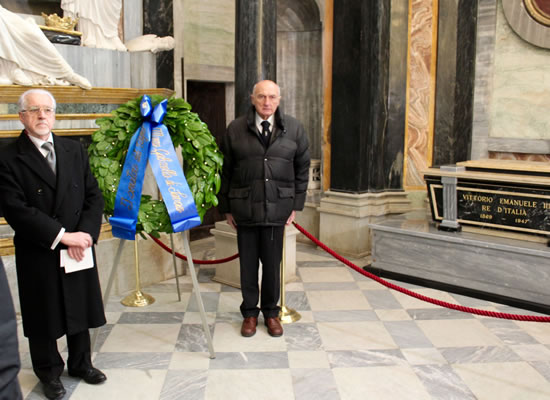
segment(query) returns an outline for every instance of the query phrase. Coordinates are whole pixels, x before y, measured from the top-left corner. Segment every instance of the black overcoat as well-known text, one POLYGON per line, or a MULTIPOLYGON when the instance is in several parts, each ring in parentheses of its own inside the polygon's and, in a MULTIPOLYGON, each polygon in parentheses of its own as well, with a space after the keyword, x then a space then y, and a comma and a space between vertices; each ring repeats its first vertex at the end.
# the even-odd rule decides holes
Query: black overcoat
POLYGON ((60 249, 64 247, 61 243, 52 251, 51 246, 63 226, 67 232, 83 231, 91 234, 95 244, 99 236, 103 206, 103 199, 94 176, 91 172, 86 151, 78 141, 53 135, 57 164, 57 175, 52 172, 43 156, 23 131, 18 139, 0 151, 0 202, 3 215, 15 232, 14 239, 17 275, 24 333, 28 337, 36 336, 58 338, 66 334, 72 334, 106 324, 98 275, 97 267, 67 274, 60 267, 60 249))

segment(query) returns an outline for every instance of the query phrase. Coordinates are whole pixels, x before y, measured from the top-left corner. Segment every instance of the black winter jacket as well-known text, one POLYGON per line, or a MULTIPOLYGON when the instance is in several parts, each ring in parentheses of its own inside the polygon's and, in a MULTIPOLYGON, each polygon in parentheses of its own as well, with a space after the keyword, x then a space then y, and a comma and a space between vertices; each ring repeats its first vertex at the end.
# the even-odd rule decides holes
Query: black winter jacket
POLYGON ((283 114, 277 109, 275 115, 275 124, 268 148, 264 144, 255 124, 255 109, 252 105, 247 114, 236 119, 230 123, 221 146, 224 158, 218 209, 221 213, 231 213, 237 224, 244 226, 277 226, 284 225, 293 210, 302 210, 304 206, 308 181, 310 160, 307 137, 301 123, 293 117, 283 114))

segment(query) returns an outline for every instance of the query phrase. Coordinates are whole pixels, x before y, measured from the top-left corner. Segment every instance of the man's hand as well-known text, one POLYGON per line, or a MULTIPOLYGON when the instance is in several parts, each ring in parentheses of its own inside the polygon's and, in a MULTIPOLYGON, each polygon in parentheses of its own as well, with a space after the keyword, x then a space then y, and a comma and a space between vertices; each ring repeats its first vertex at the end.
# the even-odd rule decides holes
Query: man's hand
POLYGON ((237 230, 236 225, 237 227, 237 225, 234 219, 230 213, 226 213, 228 214, 225 214, 227 222, 234 230, 237 230))
POLYGON ((287 220, 286 224, 287 226, 291 224, 294 220, 296 215, 296 211, 294 209, 287 220))
POLYGON ((88 233, 84 232, 65 232, 62 237, 60 242, 68 247, 68 255, 75 260, 80 261, 84 258, 84 250, 92 246, 93 242, 92 237, 88 233))

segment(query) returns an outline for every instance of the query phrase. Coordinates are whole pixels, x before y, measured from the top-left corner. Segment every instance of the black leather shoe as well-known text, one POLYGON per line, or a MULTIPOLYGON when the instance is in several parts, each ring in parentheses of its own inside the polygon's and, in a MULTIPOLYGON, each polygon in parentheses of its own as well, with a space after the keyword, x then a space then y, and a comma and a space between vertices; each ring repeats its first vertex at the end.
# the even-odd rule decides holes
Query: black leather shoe
POLYGON ((99 370, 93 367, 92 367, 87 370, 83 371, 69 371, 69 375, 73 377, 77 377, 83 379, 86 383, 91 384, 98 384, 104 382, 107 378, 105 374, 99 370))
POLYGON ((61 399, 65 395, 66 391, 62 383, 58 377, 48 382, 44 381, 41 381, 43 385, 43 390, 44 394, 48 399, 52 400, 61 399))

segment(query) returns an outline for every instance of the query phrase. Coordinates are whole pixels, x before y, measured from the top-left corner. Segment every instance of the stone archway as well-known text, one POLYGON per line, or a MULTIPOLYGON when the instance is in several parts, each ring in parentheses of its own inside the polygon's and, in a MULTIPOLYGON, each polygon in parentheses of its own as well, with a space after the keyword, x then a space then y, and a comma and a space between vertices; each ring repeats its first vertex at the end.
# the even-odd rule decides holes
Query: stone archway
POLYGON ((323 113, 322 90, 322 23, 319 7, 315 0, 277 0, 277 81, 281 88, 283 98, 281 105, 284 112, 294 116, 303 123, 309 138, 311 157, 317 159, 321 159, 322 117, 323 113))

